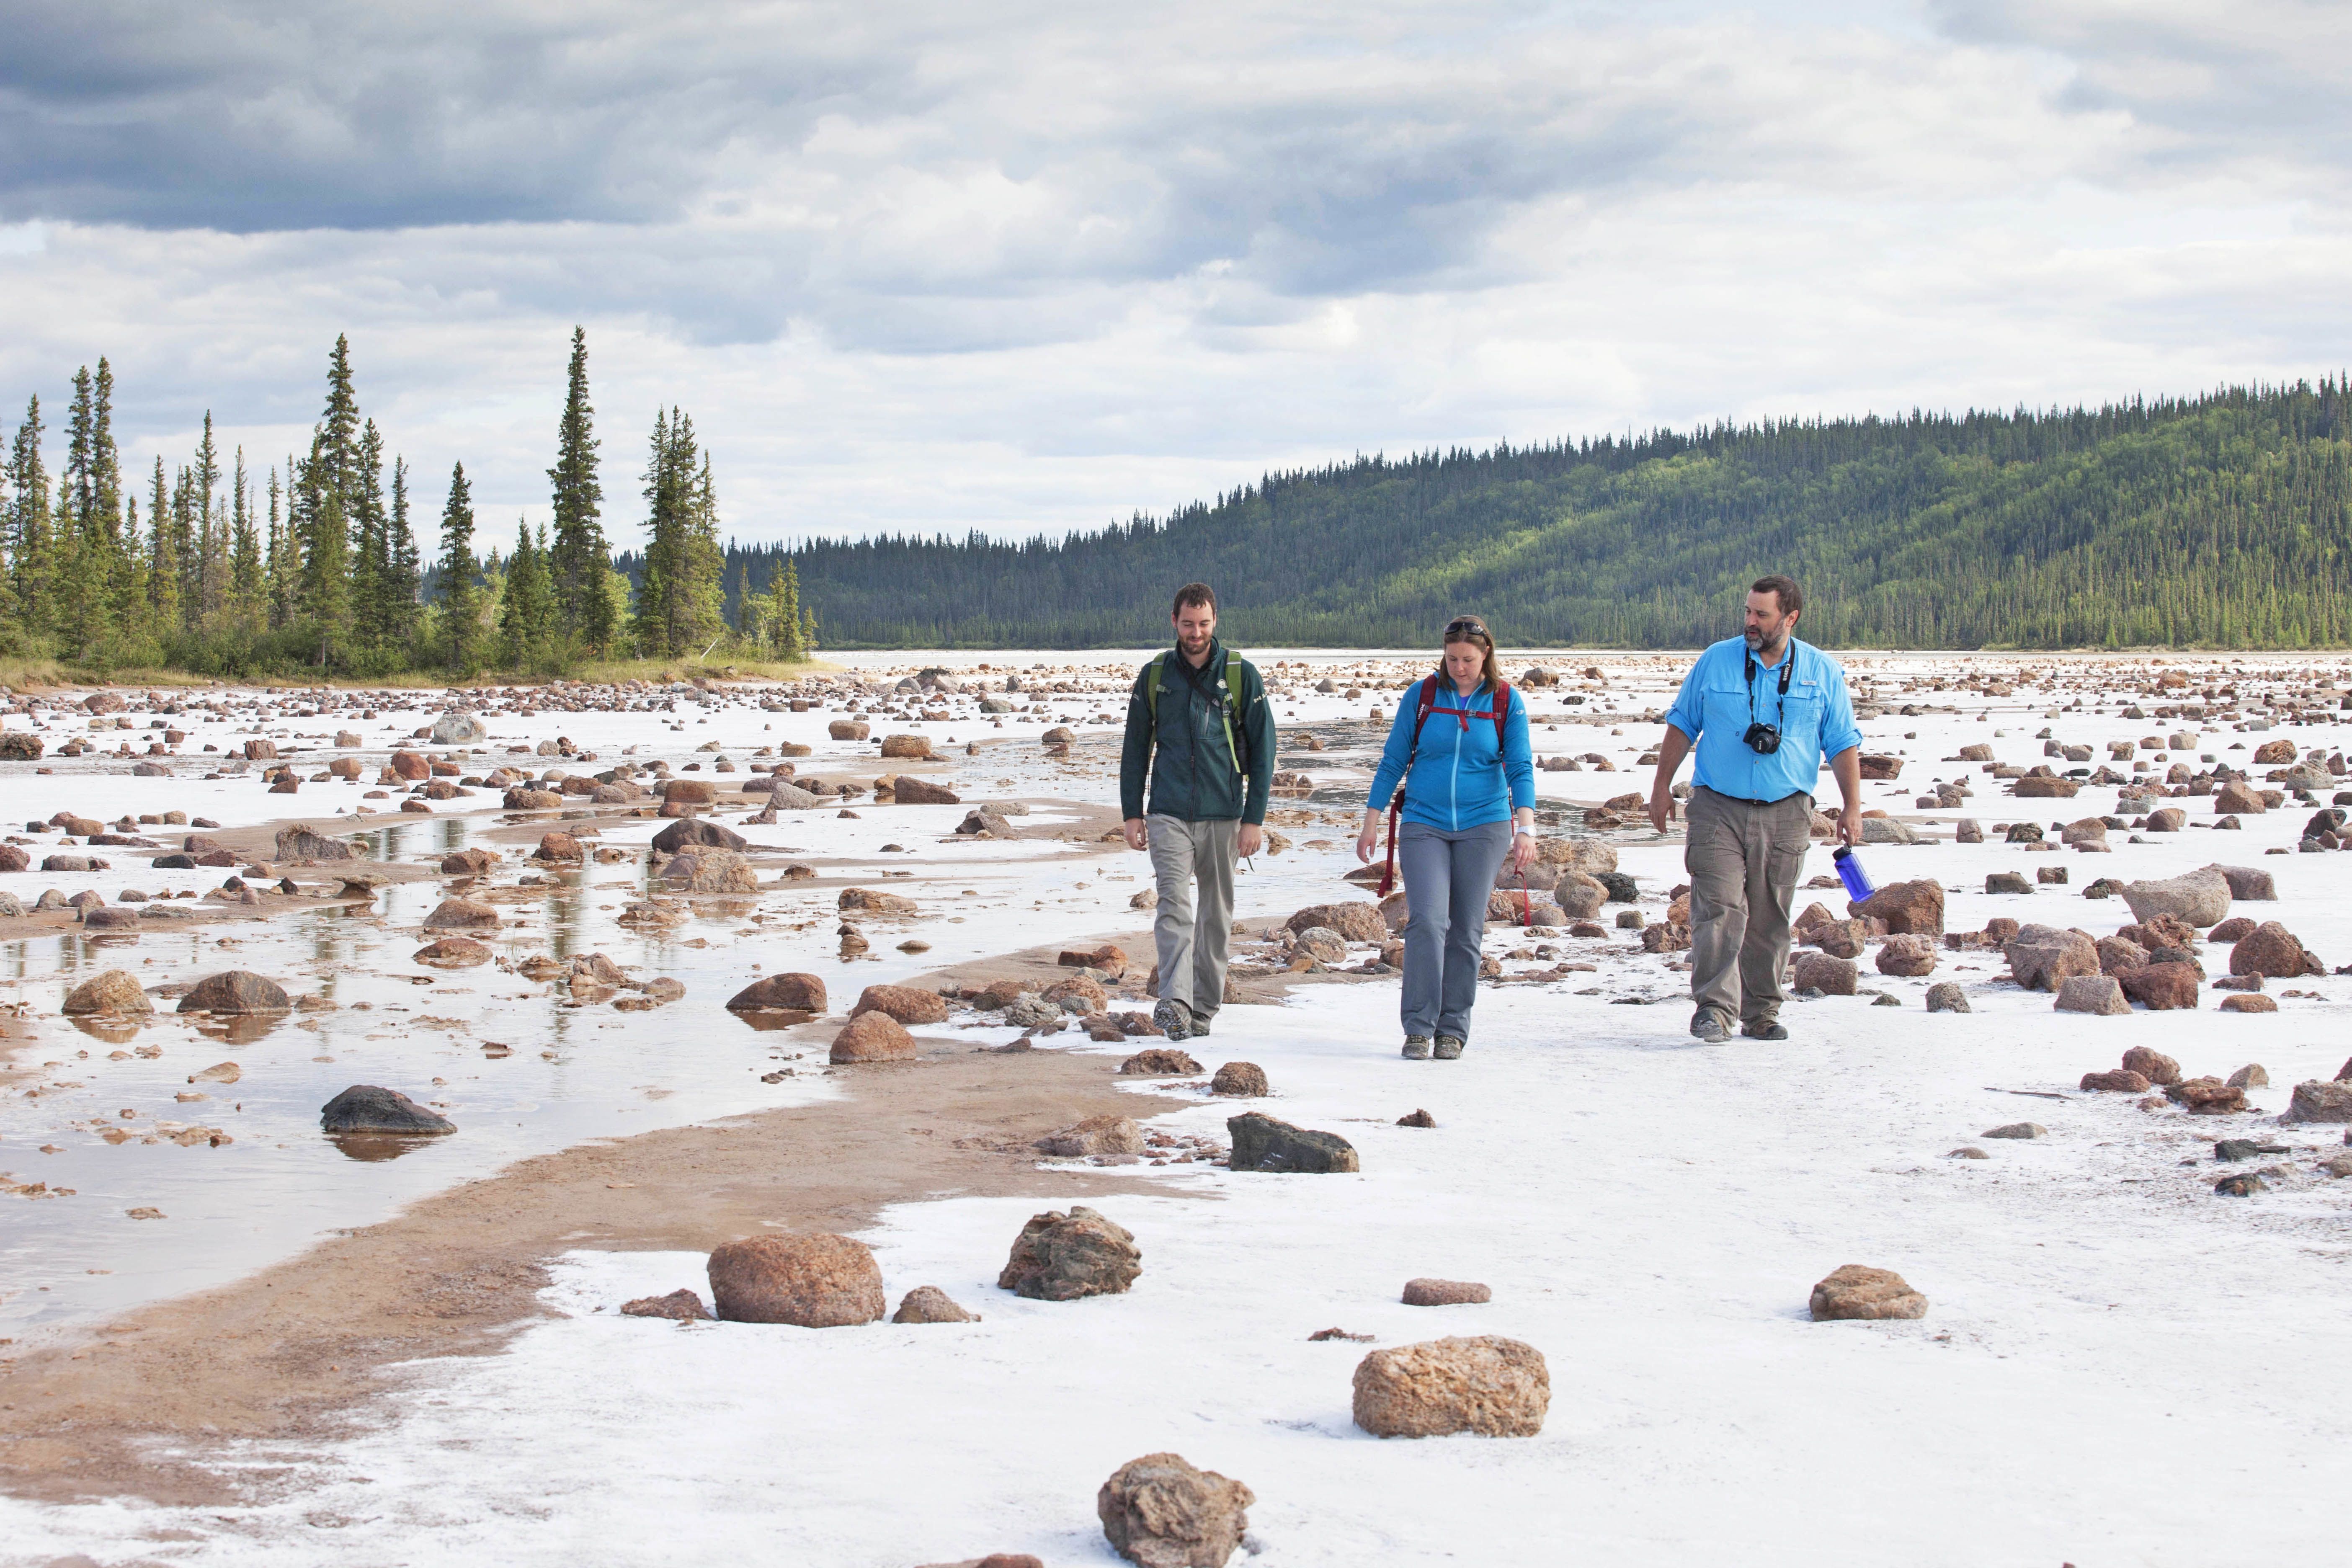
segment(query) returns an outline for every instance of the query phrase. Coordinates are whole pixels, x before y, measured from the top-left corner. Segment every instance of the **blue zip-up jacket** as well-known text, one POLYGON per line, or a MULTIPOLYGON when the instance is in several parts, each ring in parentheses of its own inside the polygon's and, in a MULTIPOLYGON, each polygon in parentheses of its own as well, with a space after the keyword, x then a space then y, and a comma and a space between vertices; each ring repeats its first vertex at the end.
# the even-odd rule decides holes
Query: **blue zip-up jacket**
POLYGON ((1367 803, 1371 809, 1385 810, 1401 778, 1406 786, 1402 820, 1453 830, 1508 820, 1514 808, 1534 808, 1533 763, 1528 715, 1519 691, 1511 689, 1499 756, 1493 718, 1494 693, 1484 679, 1470 698, 1463 698, 1441 670, 1437 678, 1436 702, 1414 748, 1413 730, 1421 683, 1417 681, 1402 692, 1367 803), (1447 712, 1445 709, 1468 709, 1466 719, 1447 712))

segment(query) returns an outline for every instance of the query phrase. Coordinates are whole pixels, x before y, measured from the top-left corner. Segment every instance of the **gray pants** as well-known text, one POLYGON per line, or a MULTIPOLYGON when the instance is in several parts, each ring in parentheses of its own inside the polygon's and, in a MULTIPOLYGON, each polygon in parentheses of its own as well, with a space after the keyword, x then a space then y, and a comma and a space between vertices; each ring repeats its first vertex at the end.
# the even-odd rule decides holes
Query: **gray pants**
POLYGON ((1699 786, 1688 801, 1685 866, 1691 879, 1691 984, 1697 1012, 1712 1012, 1724 1023, 1762 1024, 1773 1020, 1784 997, 1781 976, 1790 950, 1790 911, 1813 821, 1811 797, 1801 794, 1762 805, 1719 795, 1699 786))
POLYGON ((1159 998, 1185 1004, 1196 1017, 1210 1018, 1217 1012, 1223 995, 1233 911, 1239 820, 1188 821, 1160 813, 1147 817, 1147 836, 1158 897, 1155 935, 1160 975, 1159 998), (1199 886, 1196 915, 1194 882, 1199 886))
POLYGON ((1401 825, 1397 852, 1405 884, 1408 908, 1401 1017, 1406 1036, 1449 1035, 1466 1041, 1478 976, 1487 904, 1499 868, 1512 843, 1512 828, 1507 820, 1454 831, 1410 822, 1401 825))

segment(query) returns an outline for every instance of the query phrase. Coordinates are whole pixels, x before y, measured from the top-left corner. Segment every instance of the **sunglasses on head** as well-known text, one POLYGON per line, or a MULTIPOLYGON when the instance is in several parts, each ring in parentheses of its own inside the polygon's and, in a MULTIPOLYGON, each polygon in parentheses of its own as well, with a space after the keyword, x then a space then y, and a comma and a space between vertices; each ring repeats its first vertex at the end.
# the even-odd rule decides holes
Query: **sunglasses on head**
POLYGON ((1458 633, 1468 633, 1483 636, 1486 636, 1486 629, 1482 621, 1471 616, 1455 617, 1445 629, 1448 636, 1458 633))

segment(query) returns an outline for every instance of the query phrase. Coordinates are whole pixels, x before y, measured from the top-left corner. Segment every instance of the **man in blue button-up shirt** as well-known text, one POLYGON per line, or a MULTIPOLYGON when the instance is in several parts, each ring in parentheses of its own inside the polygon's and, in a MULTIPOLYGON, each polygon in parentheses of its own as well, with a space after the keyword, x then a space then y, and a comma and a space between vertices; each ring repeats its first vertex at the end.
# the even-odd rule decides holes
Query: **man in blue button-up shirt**
POLYGON ((1688 673, 1670 710, 1653 786, 1650 816, 1662 834, 1675 816, 1672 781, 1685 756, 1696 750, 1685 858, 1691 882, 1693 1036, 1709 1044, 1724 1043, 1735 1018, 1749 1037, 1778 1041, 1788 1035, 1777 1019, 1790 939, 1790 911, 1813 821, 1812 792, 1826 755, 1844 798, 1836 835, 1849 846, 1859 837, 1861 804, 1858 731, 1843 670, 1833 660, 1792 636, 1803 604, 1796 583, 1777 574, 1758 580, 1748 595, 1745 635, 1709 646, 1688 673))

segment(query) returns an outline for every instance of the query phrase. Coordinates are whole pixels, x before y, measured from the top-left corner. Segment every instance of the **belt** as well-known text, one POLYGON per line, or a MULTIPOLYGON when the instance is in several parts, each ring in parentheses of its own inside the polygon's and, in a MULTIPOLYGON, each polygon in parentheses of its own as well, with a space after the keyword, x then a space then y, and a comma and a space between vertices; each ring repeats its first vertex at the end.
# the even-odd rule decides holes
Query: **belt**
POLYGON ((1740 804, 1754 807, 1761 807, 1778 805, 1792 799, 1810 798, 1803 791, 1797 791, 1786 795, 1770 800, 1765 800, 1730 795, 1715 790, 1710 786, 1700 785, 1696 787, 1706 789, 1708 794, 1728 803, 1740 804))

